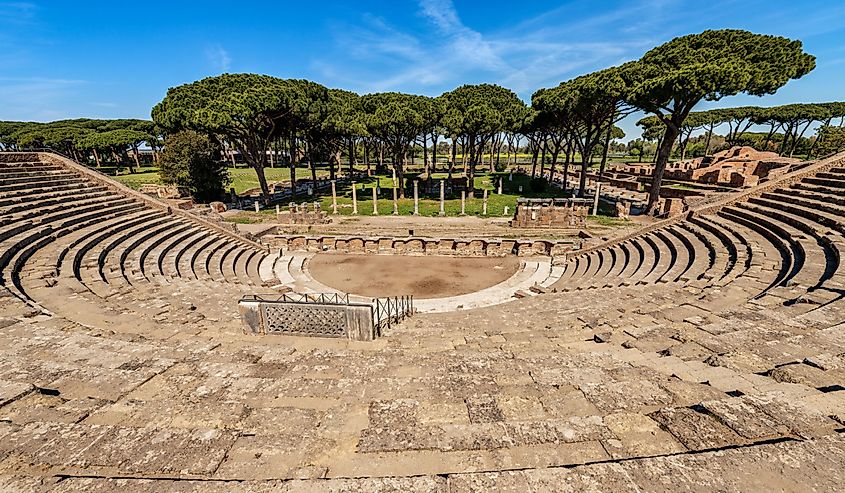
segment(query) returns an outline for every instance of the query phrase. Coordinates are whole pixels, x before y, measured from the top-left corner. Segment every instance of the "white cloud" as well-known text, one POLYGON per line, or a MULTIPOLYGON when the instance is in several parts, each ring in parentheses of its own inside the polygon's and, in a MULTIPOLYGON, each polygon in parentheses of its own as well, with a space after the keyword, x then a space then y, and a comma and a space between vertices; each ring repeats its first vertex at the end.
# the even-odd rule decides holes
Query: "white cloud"
POLYGON ((227 72, 230 68, 232 60, 228 52, 220 44, 216 44, 206 49, 206 57, 210 64, 217 70, 221 72, 227 72))
POLYGON ((332 83, 365 92, 393 90, 433 93, 464 83, 493 82, 509 87, 527 98, 539 87, 554 85, 581 72, 612 65, 631 58, 629 52, 652 46, 655 39, 640 33, 633 33, 608 42, 606 34, 610 24, 622 22, 631 23, 631 17, 643 17, 641 12, 658 3, 678 0, 645 0, 612 13, 605 13, 574 19, 568 7, 562 7, 502 30, 482 33, 465 24, 452 0, 419 0, 417 15, 425 21, 422 27, 399 29, 389 24, 382 18, 365 14, 360 24, 353 26, 337 26, 333 31, 345 57, 342 61, 330 61, 320 57, 310 65, 332 83), (372 71, 373 64, 380 66, 376 77, 372 71), (355 59, 362 62, 360 70, 354 63, 355 59), (581 23, 590 27, 582 30, 581 23))

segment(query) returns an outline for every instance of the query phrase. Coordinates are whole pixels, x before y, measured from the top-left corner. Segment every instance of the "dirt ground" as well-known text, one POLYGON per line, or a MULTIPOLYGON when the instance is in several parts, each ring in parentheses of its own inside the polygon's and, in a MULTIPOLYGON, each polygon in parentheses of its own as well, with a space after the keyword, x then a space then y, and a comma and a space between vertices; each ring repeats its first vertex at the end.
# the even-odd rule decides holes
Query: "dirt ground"
POLYGON ((363 296, 376 297, 410 295, 423 299, 444 297, 470 293, 496 284, 512 276, 519 267, 519 258, 512 256, 499 258, 493 257, 463 258, 436 256, 375 255, 352 255, 325 253, 314 256, 306 266, 314 278, 324 284, 342 291, 363 296))

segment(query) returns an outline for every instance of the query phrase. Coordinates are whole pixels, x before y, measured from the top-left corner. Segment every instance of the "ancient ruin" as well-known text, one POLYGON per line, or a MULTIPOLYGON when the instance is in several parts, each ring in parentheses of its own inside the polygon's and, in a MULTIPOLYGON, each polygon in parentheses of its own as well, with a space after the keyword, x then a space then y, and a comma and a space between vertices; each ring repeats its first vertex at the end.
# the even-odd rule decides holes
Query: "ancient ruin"
POLYGON ((845 154, 795 167, 760 184, 698 202, 677 215, 626 234, 590 244, 522 243, 509 239, 459 246, 444 239, 282 236, 271 246, 125 187, 64 157, 48 153, 0 153, 0 491, 311 491, 676 490, 741 491, 767 489, 835 491, 843 484, 845 405, 845 154), (245 333, 237 301, 262 303, 292 292, 326 302, 319 294, 348 295, 315 280, 308 261, 328 249, 378 251, 427 253, 427 249, 519 254, 516 272, 503 281, 472 293, 414 301, 414 316, 379 327, 380 337, 350 337, 337 314, 273 311, 259 334, 245 333), (318 316, 329 338, 284 334, 283 315, 305 320, 318 316))
POLYGON ((758 151, 750 147, 743 146, 731 148, 708 156, 672 163, 667 168, 664 176, 668 179, 675 179, 717 185, 726 185, 734 187, 745 187, 757 185, 761 181, 776 178, 788 172, 792 166, 798 164, 801 160, 782 156, 774 152, 758 151))
POLYGON ((534 228, 551 227, 564 227, 581 228, 585 227, 585 221, 593 201, 589 199, 531 199, 519 198, 517 202, 516 210, 511 225, 515 227, 530 227, 534 228))
POLYGON ((277 215, 278 222, 285 224, 302 224, 306 225, 321 224, 325 224, 331 221, 326 212, 322 210, 318 201, 311 204, 304 202, 298 204, 291 201, 287 211, 280 211, 277 215))
MULTIPOLYGON (((782 176, 802 163, 799 159, 781 156, 774 152, 758 151, 748 146, 737 146, 716 153, 712 155, 674 162, 667 165, 664 176, 668 180, 674 180, 711 185, 717 185, 735 188, 755 186, 759 183, 782 176)), ((617 178, 614 174, 608 177, 614 185, 637 189, 641 188, 641 180, 631 180, 631 177, 651 178, 652 164, 613 164, 609 169, 621 175, 617 178)))

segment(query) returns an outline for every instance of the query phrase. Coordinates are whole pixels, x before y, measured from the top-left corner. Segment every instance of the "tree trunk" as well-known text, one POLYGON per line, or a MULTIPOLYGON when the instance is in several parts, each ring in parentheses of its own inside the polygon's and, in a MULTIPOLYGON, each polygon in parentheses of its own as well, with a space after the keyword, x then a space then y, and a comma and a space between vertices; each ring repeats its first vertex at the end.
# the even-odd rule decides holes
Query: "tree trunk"
POLYGON ((601 182, 603 178, 604 173, 606 166, 607 159, 609 151, 609 147, 611 139, 613 125, 612 122, 609 126, 605 137, 604 146, 600 168, 598 176, 598 181, 601 182))
POLYGON ((316 164, 313 156, 312 147, 310 143, 307 144, 307 149, 308 165, 310 169, 311 173, 313 191, 316 195, 317 187, 316 164))
POLYGON ((496 149, 496 158, 495 167, 500 167, 501 147, 502 149, 503 143, 503 139, 500 139, 498 145, 496 149))
POLYGON ((366 166, 367 166, 367 170, 369 170, 369 147, 370 147, 368 142, 365 138, 363 141, 364 159, 366 166))
MULTIPOLYGON (((477 147, 475 144, 475 136, 467 139, 469 148, 468 167, 465 174, 467 178, 467 189, 469 198, 473 198, 474 194, 474 179, 476 162, 480 153, 482 147, 480 143, 477 147)), ((465 151, 464 155, 466 158, 467 154, 465 151)))
POLYGON ((438 143, 438 136, 436 132, 432 134, 432 142, 433 140, 432 155, 431 165, 429 171, 430 172, 436 172, 437 147, 438 143))
MULTIPOLYGON (((354 139, 350 138, 348 142, 349 163, 349 173, 350 179, 354 175, 355 156, 355 144, 354 139)), ((340 160, 338 160, 338 167, 340 170, 340 160)))
POLYGON ((494 150, 497 143, 497 136, 494 136, 491 140, 490 154, 489 167, 489 172, 491 173, 495 172, 494 161, 494 150))
MULTIPOLYGON (((133 157, 137 168, 140 168, 141 164, 140 163, 139 152, 138 147, 137 145, 133 145, 133 157)), ((134 170, 132 170, 130 165, 130 173, 134 173, 134 170)))
POLYGON ((248 164, 251 165, 256 172, 261 190, 262 197, 265 203, 269 202, 269 189, 264 170, 266 163, 266 153, 263 152, 264 146, 248 145, 244 153, 244 157, 248 164))
POLYGON ((661 144, 658 150, 657 157, 653 174, 652 183, 650 187, 647 208, 646 210, 647 214, 653 214, 656 210, 660 196, 660 189, 665 168, 669 160, 671 151, 673 144, 679 133, 677 128, 667 124, 661 144))
POLYGON ((296 190, 296 167, 295 154, 296 150, 295 137, 291 136, 289 140, 289 166, 290 172, 291 194, 290 201, 294 201, 297 195, 296 190))
POLYGON ((827 127, 829 127, 832 121, 832 118, 828 118, 817 133, 816 138, 813 142, 811 146, 807 156, 807 160, 810 160, 817 145, 820 139, 821 135, 821 130, 827 127))
POLYGON ((395 167, 396 171, 397 184, 396 185, 398 188, 399 198, 405 199, 404 188, 402 185, 404 182, 404 163, 407 149, 403 149, 401 153, 398 157, 399 164, 395 167))
POLYGON ((581 171, 579 180, 579 184, 578 197, 583 198, 585 195, 586 189, 587 171, 591 162, 592 156, 590 152, 583 152, 581 166, 581 171))
POLYGON ((560 146, 555 144, 555 148, 552 152, 552 161, 551 161, 549 177, 548 179, 550 184, 554 182, 554 176, 557 162, 560 151, 560 146))
POLYGON ((428 158, 428 146, 427 148, 428 139, 427 134, 423 133, 422 137, 423 151, 424 169, 424 173, 428 174, 429 172, 430 166, 428 158))
POLYGON ((707 134, 704 154, 705 156, 709 155, 709 152, 712 134, 713 134, 713 130, 715 125, 711 123, 710 127, 707 134))
POLYGON ((573 144, 571 140, 567 142, 565 153, 564 173, 563 178, 564 192, 568 191, 568 182, 569 168, 571 161, 573 144))
POLYGON ((779 154, 783 155, 786 150, 789 138, 793 131, 793 126, 790 124, 785 128, 783 137, 780 144, 778 152, 779 154))
POLYGON ((469 152, 472 153, 471 144, 468 143, 466 138, 463 138, 461 148, 462 146, 462 156, 463 174, 466 175, 468 171, 467 169, 468 161, 468 156, 467 147, 471 147, 470 148, 469 152))
MULTIPOLYGON (((540 162, 540 176, 544 176, 544 172, 546 161, 546 155, 548 143, 546 134, 545 136, 544 134, 542 144, 542 152, 540 162)), ((532 178, 534 178, 534 174, 532 172, 532 178)))
POLYGON ((450 179, 451 177, 453 168, 456 160, 457 146, 457 140, 454 136, 452 139, 452 143, 451 158, 448 173, 450 179))
POLYGON ((99 154, 96 148, 92 148, 93 153, 95 158, 96 163, 96 167, 99 168, 101 167, 101 161, 99 155, 99 154))
MULTIPOLYGON (((800 140, 803 136, 806 131, 812 123, 810 120, 804 127, 801 131, 800 134, 795 137, 792 143, 790 150, 789 157, 792 158, 800 140)), ((797 126, 796 129, 797 132, 797 126)))

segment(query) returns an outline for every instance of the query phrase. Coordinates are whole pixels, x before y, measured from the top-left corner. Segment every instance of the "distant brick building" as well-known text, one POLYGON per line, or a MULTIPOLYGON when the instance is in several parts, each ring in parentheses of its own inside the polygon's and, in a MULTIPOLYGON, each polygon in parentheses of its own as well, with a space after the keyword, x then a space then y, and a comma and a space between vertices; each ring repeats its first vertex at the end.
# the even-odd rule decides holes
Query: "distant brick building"
POLYGON ((787 173, 791 165, 799 163, 800 160, 781 156, 774 152, 758 151, 750 147, 734 147, 709 156, 671 163, 667 166, 664 177, 671 180, 683 180, 716 185, 727 185, 737 187, 757 185, 762 179, 771 179, 781 175, 787 173))

